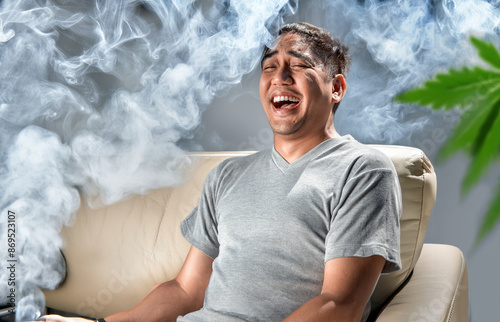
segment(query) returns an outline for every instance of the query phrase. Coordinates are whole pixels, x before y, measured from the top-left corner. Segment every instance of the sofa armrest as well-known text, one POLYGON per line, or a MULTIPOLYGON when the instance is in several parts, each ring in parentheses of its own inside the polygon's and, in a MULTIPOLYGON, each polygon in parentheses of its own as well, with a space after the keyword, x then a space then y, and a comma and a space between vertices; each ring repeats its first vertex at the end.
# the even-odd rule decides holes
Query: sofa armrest
POLYGON ((437 244, 424 244, 421 255, 414 269, 413 274, 408 282, 402 289, 388 304, 375 321, 380 322, 394 322, 409 321, 413 322, 434 321, 456 322, 469 321, 468 306, 468 276, 466 264, 462 252, 454 246, 437 244))

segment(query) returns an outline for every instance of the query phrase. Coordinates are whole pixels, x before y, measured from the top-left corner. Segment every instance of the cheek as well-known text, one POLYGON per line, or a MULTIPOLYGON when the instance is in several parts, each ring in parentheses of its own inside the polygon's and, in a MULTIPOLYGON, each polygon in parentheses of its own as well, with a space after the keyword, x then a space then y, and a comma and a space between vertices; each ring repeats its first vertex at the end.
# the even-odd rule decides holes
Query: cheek
POLYGON ((324 84, 319 83, 316 81, 314 81, 310 83, 310 90, 316 95, 314 95, 317 99, 326 104, 329 104, 331 99, 332 99, 332 88, 329 87, 324 84))
POLYGON ((304 73, 301 78, 296 78, 297 85, 304 91, 306 91, 312 93, 317 93, 319 89, 318 85, 317 80, 313 75, 309 75, 308 73, 304 73))
POLYGON ((307 85, 310 90, 314 92, 322 92, 322 89, 320 85, 320 80, 312 76, 308 76, 306 79, 307 85))

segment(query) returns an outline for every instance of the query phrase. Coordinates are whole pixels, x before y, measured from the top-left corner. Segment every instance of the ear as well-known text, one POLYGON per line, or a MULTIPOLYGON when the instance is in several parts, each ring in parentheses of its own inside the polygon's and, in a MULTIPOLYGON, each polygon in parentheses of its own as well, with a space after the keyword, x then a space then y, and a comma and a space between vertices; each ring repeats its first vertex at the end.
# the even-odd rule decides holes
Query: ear
POLYGON ((332 98, 334 102, 335 103, 336 103, 340 102, 343 98, 345 94, 346 90, 346 84, 344 76, 341 74, 336 74, 333 80, 332 93, 332 98))

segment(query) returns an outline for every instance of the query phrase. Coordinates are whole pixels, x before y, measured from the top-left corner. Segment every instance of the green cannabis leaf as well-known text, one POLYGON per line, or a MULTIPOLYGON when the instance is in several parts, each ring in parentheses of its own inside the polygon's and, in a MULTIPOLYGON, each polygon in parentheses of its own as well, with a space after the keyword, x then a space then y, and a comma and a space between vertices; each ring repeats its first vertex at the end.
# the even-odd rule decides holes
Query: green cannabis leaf
MULTIPOLYGON (((500 53, 493 44, 471 36, 470 41, 477 50, 480 57, 494 69, 491 70, 476 66, 471 68, 465 67, 459 70, 451 69, 446 73, 437 74, 434 79, 427 81, 420 87, 412 89, 397 96, 395 100, 405 103, 416 103, 424 106, 428 105, 434 110, 443 109, 447 110, 458 107, 464 110, 460 121, 454 128, 450 137, 442 148, 438 156, 442 160, 447 158, 461 150, 467 153, 471 158, 467 173, 462 183, 462 193, 467 193, 486 173, 490 166, 500 156, 500 53)), ((476 247, 500 220, 500 182, 495 191, 495 194, 483 219, 480 229, 476 237, 476 247)))

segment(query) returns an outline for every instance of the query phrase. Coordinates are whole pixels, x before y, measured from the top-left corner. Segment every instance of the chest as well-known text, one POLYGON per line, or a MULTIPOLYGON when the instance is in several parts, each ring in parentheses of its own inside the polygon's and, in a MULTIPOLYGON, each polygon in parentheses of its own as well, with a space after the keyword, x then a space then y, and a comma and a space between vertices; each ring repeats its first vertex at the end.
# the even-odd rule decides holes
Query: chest
POLYGON ((313 239, 315 244, 321 245, 329 231, 332 213, 331 209, 338 195, 336 191, 334 182, 323 173, 306 169, 295 173, 283 173, 270 168, 270 171, 260 171, 256 173, 247 173, 234 180, 229 186, 219 197, 216 204, 219 235, 221 244, 228 238, 235 239, 247 243, 253 243, 263 240, 276 243, 286 243, 309 242, 313 239))

